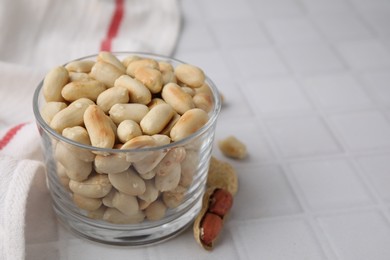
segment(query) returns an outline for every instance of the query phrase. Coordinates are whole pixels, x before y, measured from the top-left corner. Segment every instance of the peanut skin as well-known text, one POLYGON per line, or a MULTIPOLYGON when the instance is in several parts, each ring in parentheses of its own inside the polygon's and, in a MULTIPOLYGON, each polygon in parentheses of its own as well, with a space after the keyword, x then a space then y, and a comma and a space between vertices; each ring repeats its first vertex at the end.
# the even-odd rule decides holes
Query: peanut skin
POLYGON ((223 221, 221 217, 215 214, 211 213, 206 213, 206 214, 203 219, 201 226, 201 238, 202 242, 208 246, 212 246, 213 243, 221 232, 222 230, 223 225, 223 221))
POLYGON ((225 190, 221 189, 216 189, 218 190, 215 190, 211 198, 209 208, 209 212, 213 213, 221 217, 223 217, 228 213, 232 206, 233 202, 233 198, 231 193, 225 190))

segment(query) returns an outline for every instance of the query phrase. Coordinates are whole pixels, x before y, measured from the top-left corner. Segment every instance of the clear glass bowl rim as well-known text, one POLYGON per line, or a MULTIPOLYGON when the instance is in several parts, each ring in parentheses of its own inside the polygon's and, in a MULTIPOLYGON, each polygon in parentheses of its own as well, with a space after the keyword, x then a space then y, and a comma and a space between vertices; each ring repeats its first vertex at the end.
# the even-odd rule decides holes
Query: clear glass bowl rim
MULTIPOLYGON (((132 149, 126 149, 102 148, 81 144, 65 137, 58 133, 47 124, 41 115, 38 104, 43 85, 43 78, 34 91, 33 102, 33 110, 35 118, 40 126, 47 132, 59 140, 73 145, 80 148, 105 153, 113 153, 144 152, 161 150, 168 149, 166 150, 189 143, 194 139, 200 136, 215 124, 221 109, 221 99, 217 88, 212 80, 205 74, 206 80, 213 94, 214 107, 212 111, 207 114, 211 114, 211 115, 207 123, 193 134, 178 141, 172 142, 166 145, 132 149)), ((187 64, 187 63, 178 59, 162 55, 145 52, 111 52, 114 56, 123 55, 136 55, 145 58, 157 59, 159 61, 172 61, 181 64, 187 64)), ((62 65, 64 66, 73 61, 90 59, 98 57, 98 54, 93 54, 72 60, 62 65)))

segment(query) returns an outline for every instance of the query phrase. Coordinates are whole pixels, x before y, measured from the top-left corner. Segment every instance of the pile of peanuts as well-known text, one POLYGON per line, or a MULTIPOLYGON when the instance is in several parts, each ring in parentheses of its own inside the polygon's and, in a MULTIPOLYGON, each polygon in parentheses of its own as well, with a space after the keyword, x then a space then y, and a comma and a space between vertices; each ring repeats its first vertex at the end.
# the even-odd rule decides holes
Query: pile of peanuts
POLYGON ((193 134, 209 121, 209 112, 214 108, 214 99, 212 91, 205 81, 205 75, 200 68, 187 64, 173 65, 167 62, 136 56, 129 56, 121 60, 109 52, 100 52, 96 60, 78 60, 52 69, 46 76, 43 82, 42 91, 46 102, 41 109, 41 116, 49 126, 59 134, 77 143, 99 148, 118 149, 117 153, 108 153, 101 150, 94 151, 62 141, 53 141, 53 148, 60 182, 71 194, 74 204, 89 217, 117 224, 130 224, 139 223, 145 220, 154 221, 162 219, 169 208, 175 208, 183 201, 186 192, 191 185, 199 160, 199 145, 194 144, 190 146, 165 149, 128 152, 119 152, 124 149, 134 149, 163 146, 183 139, 193 134))

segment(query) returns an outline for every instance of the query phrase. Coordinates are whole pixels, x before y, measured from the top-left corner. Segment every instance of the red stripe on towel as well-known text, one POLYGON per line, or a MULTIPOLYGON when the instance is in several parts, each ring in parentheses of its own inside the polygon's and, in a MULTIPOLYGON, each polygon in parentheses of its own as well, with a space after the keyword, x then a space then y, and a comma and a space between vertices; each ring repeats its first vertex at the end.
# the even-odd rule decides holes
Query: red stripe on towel
POLYGON ((7 132, 1 140, 0 138, 0 150, 7 146, 7 145, 13 138, 22 127, 26 125, 26 123, 22 123, 20 124, 15 126, 7 131, 7 132))
POLYGON ((100 51, 111 51, 113 38, 115 38, 118 32, 122 19, 124 11, 124 0, 116 0, 115 3, 115 10, 113 15, 111 21, 106 37, 101 43, 100 51))

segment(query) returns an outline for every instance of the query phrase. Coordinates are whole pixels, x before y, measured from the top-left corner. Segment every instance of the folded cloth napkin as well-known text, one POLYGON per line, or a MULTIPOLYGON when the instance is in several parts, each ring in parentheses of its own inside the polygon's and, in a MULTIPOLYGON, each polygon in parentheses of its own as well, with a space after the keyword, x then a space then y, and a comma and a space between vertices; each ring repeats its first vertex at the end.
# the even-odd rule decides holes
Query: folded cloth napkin
MULTIPOLYGON (((51 215, 46 217, 46 212, 33 212, 42 209, 39 198, 47 196, 47 190, 44 186, 44 168, 39 136, 32 111, 32 97, 35 88, 50 68, 73 59, 96 53, 102 50, 113 51, 139 51, 150 52, 169 56, 173 51, 178 37, 180 26, 180 10, 177 0, 88 0, 84 1, 74 0, 40 0, 36 1, 22 0, 0 0, 0 83, 0 173, 0 259, 9 260, 25 259, 25 247, 26 239, 35 239, 39 235, 29 234, 25 228, 36 224, 28 222, 38 220, 50 227, 49 222, 54 222, 51 215)), ((32 227, 27 229, 37 231, 32 227)))

